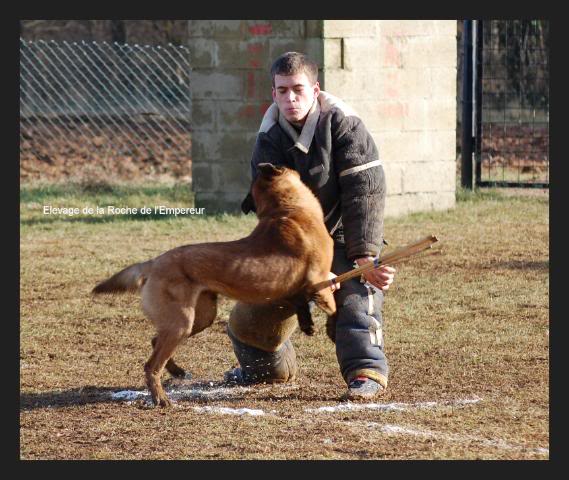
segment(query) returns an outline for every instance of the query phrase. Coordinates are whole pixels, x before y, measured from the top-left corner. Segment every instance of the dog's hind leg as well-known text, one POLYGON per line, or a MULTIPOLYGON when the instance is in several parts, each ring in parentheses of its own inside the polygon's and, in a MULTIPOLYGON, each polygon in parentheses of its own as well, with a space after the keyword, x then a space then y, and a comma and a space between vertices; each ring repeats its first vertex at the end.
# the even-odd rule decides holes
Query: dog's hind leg
POLYGON ((171 290, 167 292, 171 299, 165 302, 158 304, 152 301, 157 290, 151 284, 143 294, 143 307, 145 312, 157 327, 157 334, 155 338, 153 351, 151 356, 144 366, 146 381, 155 405, 164 406, 169 406, 171 403, 163 389, 160 379, 164 369, 179 344, 191 333, 195 315, 195 305, 200 292, 199 288, 186 286, 179 292, 171 290))
MULTIPOLYGON (((178 366, 175 362, 173 358, 170 358, 165 365, 165 369, 174 377, 178 378, 182 378, 186 376, 186 371, 182 368, 178 366)), ((156 336, 151 340, 151 344, 154 350, 158 336, 156 336)))
MULTIPOLYGON (((192 336, 210 326, 214 321, 217 314, 217 294, 210 291, 203 291, 198 297, 193 325, 190 334, 192 336)), ((165 369, 175 378, 183 378, 187 375, 184 369, 177 365, 173 358, 170 358, 165 365, 165 369)), ((153 348, 157 340, 157 336, 154 336, 151 342, 153 348)))
POLYGON ((165 393, 160 380, 164 367, 174 352, 177 346, 187 334, 184 329, 176 328, 160 331, 159 330, 156 340, 152 355, 146 363, 144 367, 147 385, 150 391, 153 401, 155 405, 164 407, 172 405, 165 393))

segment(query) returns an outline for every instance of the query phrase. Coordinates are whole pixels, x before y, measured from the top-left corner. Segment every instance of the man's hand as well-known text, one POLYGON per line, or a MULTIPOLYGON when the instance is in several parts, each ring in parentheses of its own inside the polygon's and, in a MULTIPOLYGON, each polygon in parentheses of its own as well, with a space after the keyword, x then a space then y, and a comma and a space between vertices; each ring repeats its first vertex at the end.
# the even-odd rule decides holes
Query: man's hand
MULTIPOLYGON (((396 271, 396 269, 387 265, 383 265, 368 271, 363 274, 365 280, 374 286, 385 292, 389 289, 389 287, 393 282, 396 271)), ((356 264, 360 266, 373 261, 373 257, 362 257, 355 260, 356 264)))

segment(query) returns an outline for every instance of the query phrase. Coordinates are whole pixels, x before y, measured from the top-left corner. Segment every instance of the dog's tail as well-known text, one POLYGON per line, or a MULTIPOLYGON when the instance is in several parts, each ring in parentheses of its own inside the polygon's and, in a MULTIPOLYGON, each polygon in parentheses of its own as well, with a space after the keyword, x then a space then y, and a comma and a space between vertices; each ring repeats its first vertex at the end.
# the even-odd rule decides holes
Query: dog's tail
POLYGON ((150 260, 145 262, 134 264, 122 270, 111 277, 95 286, 92 291, 93 294, 114 293, 120 293, 139 290, 144 284, 148 276, 153 261, 150 260))

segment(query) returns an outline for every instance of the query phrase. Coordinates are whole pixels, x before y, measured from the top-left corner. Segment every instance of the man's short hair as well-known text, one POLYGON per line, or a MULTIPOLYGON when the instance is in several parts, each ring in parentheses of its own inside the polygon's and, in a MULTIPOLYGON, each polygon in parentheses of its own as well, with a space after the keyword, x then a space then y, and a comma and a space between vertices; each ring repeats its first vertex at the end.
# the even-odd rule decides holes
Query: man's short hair
POLYGON ((277 58, 274 62, 270 70, 273 87, 275 83, 275 75, 281 75, 285 76, 305 73, 311 84, 315 84, 318 79, 318 65, 304 54, 297 52, 286 52, 277 58))

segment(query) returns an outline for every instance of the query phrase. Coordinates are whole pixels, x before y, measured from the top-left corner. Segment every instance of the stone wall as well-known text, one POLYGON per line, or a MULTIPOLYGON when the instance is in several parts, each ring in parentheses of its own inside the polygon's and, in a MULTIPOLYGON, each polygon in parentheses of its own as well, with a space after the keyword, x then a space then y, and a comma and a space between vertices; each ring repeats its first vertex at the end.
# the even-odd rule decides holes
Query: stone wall
POLYGON ((204 206, 209 211, 236 211, 250 184, 249 163, 256 135, 263 113, 272 101, 269 68, 275 57, 291 49, 305 52, 321 65, 320 80, 323 89, 345 100, 359 113, 377 142, 386 169, 388 192, 386 215, 392 216, 415 211, 452 208, 455 202, 456 80, 456 21, 317 20, 305 21, 238 21, 191 20, 189 24, 189 45, 192 55, 192 134, 193 184, 198 206, 204 206))

